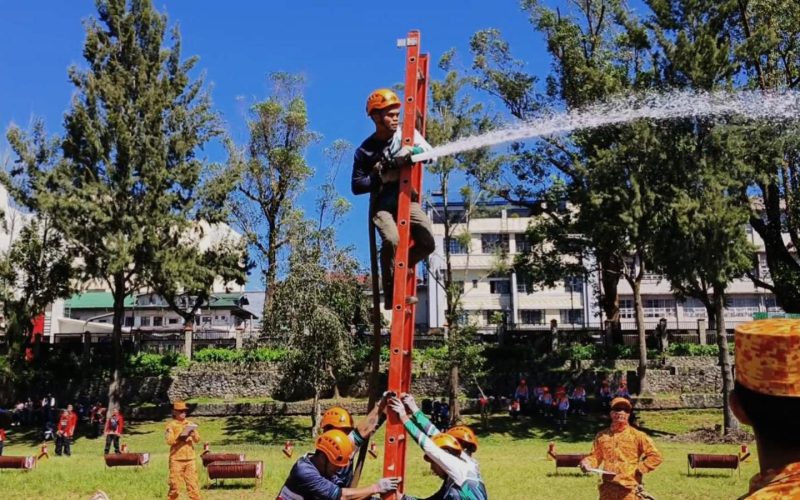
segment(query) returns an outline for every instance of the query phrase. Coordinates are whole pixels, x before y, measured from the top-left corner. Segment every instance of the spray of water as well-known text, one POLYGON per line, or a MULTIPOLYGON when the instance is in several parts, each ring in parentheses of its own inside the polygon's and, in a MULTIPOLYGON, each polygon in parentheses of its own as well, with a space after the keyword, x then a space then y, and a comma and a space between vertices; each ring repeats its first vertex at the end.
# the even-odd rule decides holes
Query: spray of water
POLYGON ((642 119, 659 120, 693 117, 712 117, 735 116, 756 120, 794 120, 800 118, 800 93, 791 91, 770 93, 755 91, 705 93, 693 91, 677 91, 673 92, 622 98, 563 113, 555 113, 545 117, 487 133, 482 135, 463 138, 412 157, 414 163, 484 147, 536 137, 555 135, 573 131, 626 123, 642 119))

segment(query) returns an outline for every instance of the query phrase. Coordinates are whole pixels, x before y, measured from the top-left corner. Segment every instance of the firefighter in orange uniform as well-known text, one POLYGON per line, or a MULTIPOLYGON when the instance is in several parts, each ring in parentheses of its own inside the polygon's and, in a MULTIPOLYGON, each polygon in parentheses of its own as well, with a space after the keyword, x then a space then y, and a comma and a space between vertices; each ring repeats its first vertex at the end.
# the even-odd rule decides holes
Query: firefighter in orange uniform
POLYGON ((186 419, 188 408, 184 401, 178 401, 173 404, 173 419, 166 425, 165 440, 170 447, 169 462, 169 486, 168 499, 173 500, 179 498, 179 490, 181 483, 185 484, 189 498, 193 500, 201 499, 199 488, 195 460, 194 444, 199 443, 201 438, 194 425, 186 419))
POLYGON ((591 453, 580 464, 581 469, 586 473, 588 468, 599 468, 610 473, 602 475, 602 481, 599 486, 599 500, 634 500, 651 497, 645 492, 641 483, 643 474, 650 472, 657 468, 662 462, 662 455, 656 448, 652 440, 644 433, 631 427, 628 422, 632 408, 631 402, 624 398, 616 398, 611 401, 611 427, 598 433, 594 441, 591 453))
POLYGON ((731 396, 731 406, 737 418, 743 423, 752 426, 756 440, 759 458, 760 472, 751 479, 749 492, 741 498, 752 500, 800 499, 800 431, 797 424, 800 411, 800 320, 784 319, 769 319, 741 324, 735 328, 735 355, 736 377, 734 390, 731 396))

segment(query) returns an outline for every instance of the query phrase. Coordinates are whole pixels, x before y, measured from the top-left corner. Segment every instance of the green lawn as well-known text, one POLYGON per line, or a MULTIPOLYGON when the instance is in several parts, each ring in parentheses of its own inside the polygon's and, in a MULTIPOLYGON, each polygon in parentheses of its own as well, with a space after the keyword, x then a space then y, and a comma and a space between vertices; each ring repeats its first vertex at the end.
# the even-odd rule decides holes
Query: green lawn
MULTIPOLYGON (((504 416, 493 416, 488 429, 475 425, 481 441, 478 457, 489 494, 494 499, 533 499, 568 498, 572 500, 596 498, 596 479, 576 474, 577 468, 556 475, 553 463, 544 459, 548 442, 556 441, 559 452, 587 452, 594 434, 604 423, 601 419, 572 422, 564 432, 556 432, 540 423, 527 420, 513 421, 504 416)), ((167 448, 163 441, 164 422, 130 423, 124 440, 132 451, 151 452, 151 463, 142 470, 122 468, 106 469, 102 458, 103 440, 79 437, 74 444, 72 457, 53 457, 42 462, 31 472, 0 470, 0 497, 7 499, 51 498, 62 499, 87 499, 97 488, 106 491, 112 499, 144 499, 165 497, 167 489, 167 448)), ((197 418, 203 440, 210 443, 214 451, 234 451, 246 453, 248 459, 264 460, 265 467, 264 484, 253 490, 253 481, 228 481, 223 485, 209 487, 201 471, 204 498, 216 499, 241 498, 275 498, 293 463, 281 454, 281 446, 288 438, 297 442, 295 456, 312 447, 307 435, 308 418, 230 417, 226 418, 197 418)), ((687 477, 686 452, 713 453, 737 453, 736 445, 708 445, 671 442, 669 436, 701 426, 711 426, 722 421, 719 412, 645 412, 640 416, 644 427, 654 438, 665 457, 664 464, 655 472, 645 477, 647 488, 657 499, 733 499, 746 491, 749 477, 757 471, 757 464, 753 458, 744 465, 740 475, 708 470, 695 477, 687 477)), ((423 497, 432 494, 441 482, 431 474, 417 447, 410 451, 407 477, 408 493, 423 497)), ((38 448, 32 441, 33 435, 10 432, 4 455, 36 454, 38 448)), ((372 482, 380 475, 382 460, 367 459, 364 481, 372 482)), ((382 448, 382 435, 378 435, 378 444, 382 448)))

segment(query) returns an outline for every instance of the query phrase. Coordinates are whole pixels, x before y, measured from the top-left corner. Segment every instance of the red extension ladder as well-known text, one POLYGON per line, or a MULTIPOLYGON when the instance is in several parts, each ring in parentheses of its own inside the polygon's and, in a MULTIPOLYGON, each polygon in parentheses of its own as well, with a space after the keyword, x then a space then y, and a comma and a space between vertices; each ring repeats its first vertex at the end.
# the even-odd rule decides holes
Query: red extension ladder
MULTIPOLYGON (((408 267, 409 249, 413 244, 410 238, 410 205, 413 192, 422 193, 422 165, 417 163, 401 170, 397 218, 399 242, 395 256, 393 294, 395 301, 392 312, 388 384, 388 390, 398 394, 408 392, 410 388, 412 351, 415 321, 415 305, 406 304, 406 298, 416 296, 416 270, 408 267)), ((429 59, 427 54, 420 54, 420 31, 412 30, 405 39, 398 40, 398 46, 406 49, 405 93, 403 110, 402 145, 413 146, 415 127, 424 137, 425 129, 429 59)), ((391 413, 386 425, 384 471, 383 477, 399 477, 405 480, 406 448, 406 436, 403 424, 391 413)), ((399 492, 405 491, 405 485, 401 484, 399 492)), ((383 498, 395 497, 393 492, 383 498)))

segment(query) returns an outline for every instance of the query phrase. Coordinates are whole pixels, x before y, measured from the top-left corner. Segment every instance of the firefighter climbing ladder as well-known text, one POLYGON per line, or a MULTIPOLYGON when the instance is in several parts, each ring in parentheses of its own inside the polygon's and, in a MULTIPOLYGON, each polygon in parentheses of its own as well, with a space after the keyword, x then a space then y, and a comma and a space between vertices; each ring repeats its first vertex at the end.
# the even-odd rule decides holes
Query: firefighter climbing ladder
MULTIPOLYGON (((408 265, 409 250, 413 243, 410 238, 410 205, 413 193, 422 193, 422 165, 417 163, 408 168, 403 168, 400 173, 400 183, 397 218, 399 242, 395 256, 393 294, 395 301, 392 312, 388 384, 388 390, 399 394, 410 390, 411 365, 415 319, 415 304, 408 304, 407 298, 416 296, 416 270, 408 265)), ((415 126, 424 137, 427 99, 428 54, 420 54, 420 31, 410 31, 405 39, 398 40, 398 47, 406 48, 405 93, 403 110, 402 145, 413 146, 415 126)), ((384 477, 396 477, 405 478, 406 448, 406 435, 402 423, 392 413, 387 421, 385 442, 384 477)), ((395 494, 387 494, 383 498, 392 498, 395 494)), ((406 490, 402 482, 399 492, 406 490)))

